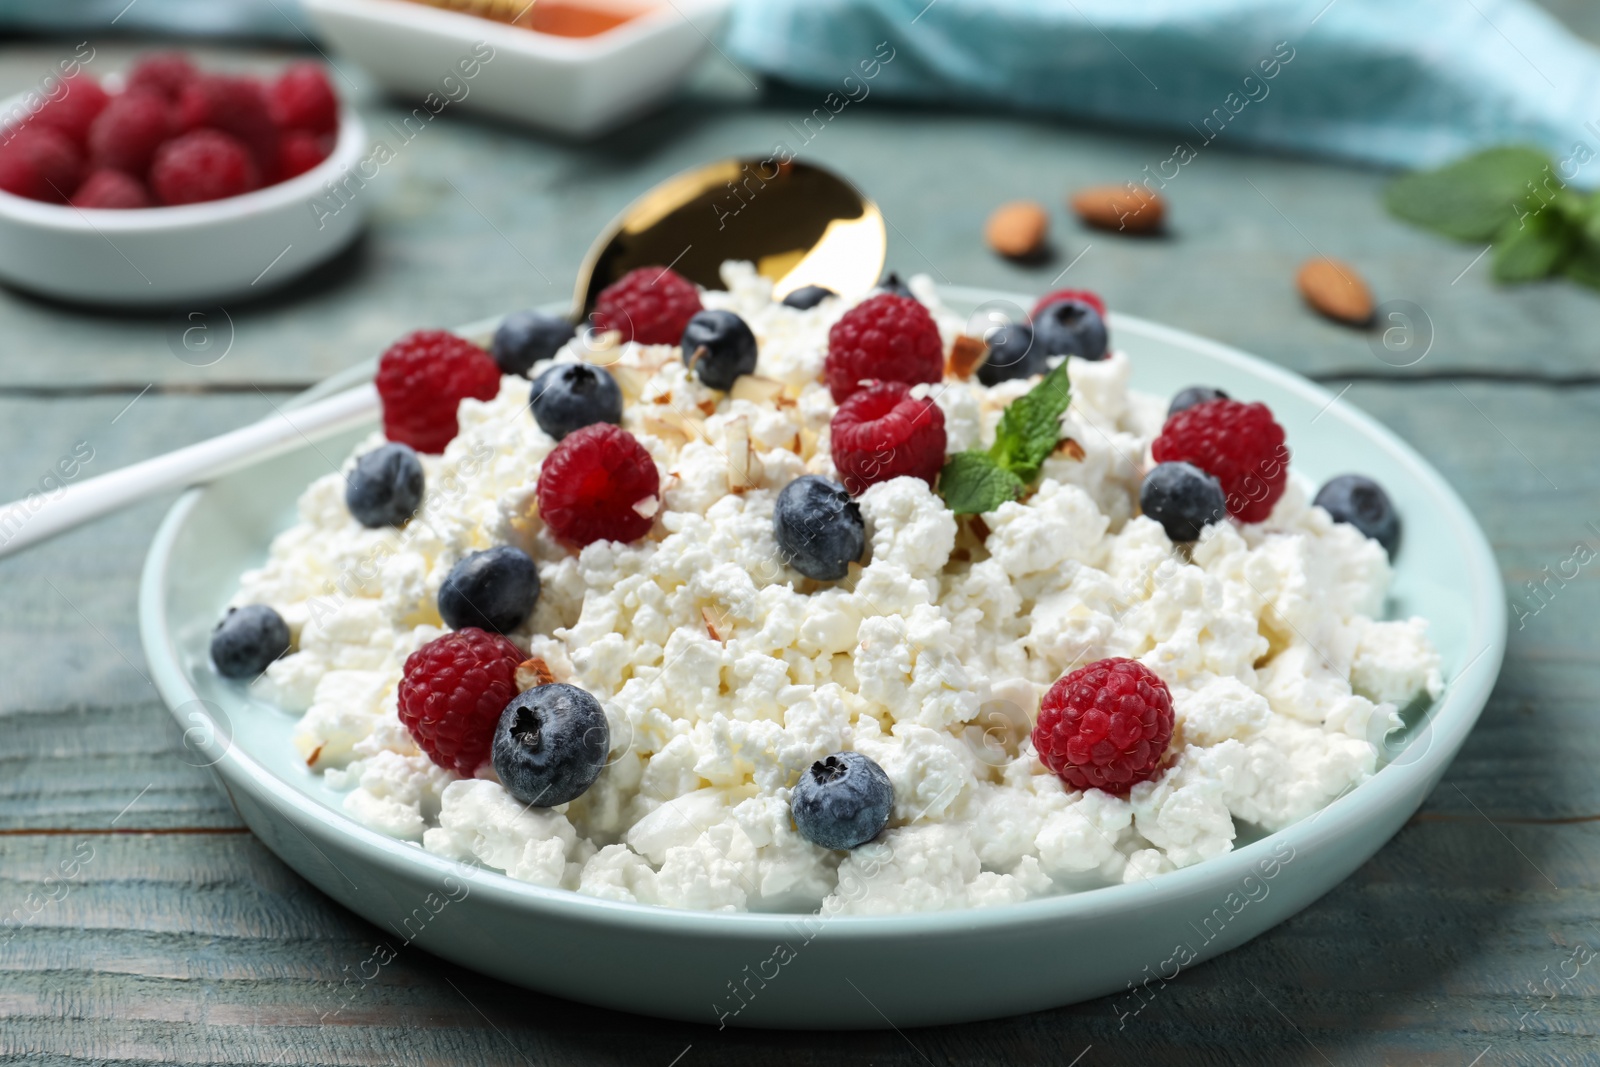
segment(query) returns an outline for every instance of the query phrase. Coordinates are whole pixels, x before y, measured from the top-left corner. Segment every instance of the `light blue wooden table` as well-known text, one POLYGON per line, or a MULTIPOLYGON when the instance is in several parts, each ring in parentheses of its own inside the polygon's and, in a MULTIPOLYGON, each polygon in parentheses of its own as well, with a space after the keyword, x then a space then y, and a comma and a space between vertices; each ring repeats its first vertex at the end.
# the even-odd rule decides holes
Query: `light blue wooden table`
MULTIPOLYGON (((0 564, 0 925, 0 1021, 0 1062, 276 1064, 982 1064, 1473 1064, 1599 1062, 1600 738, 1600 593, 1590 569, 1559 588, 1511 637, 1505 668, 1487 712, 1442 785, 1394 841, 1345 884, 1270 935, 1181 977, 1124 1027, 1109 1000, 964 1028, 840 1035, 719 1032, 589 1009, 503 985, 411 951, 341 1010, 342 982, 382 935, 301 882, 247 833, 204 773, 183 763, 179 734, 148 682, 134 622, 138 565, 167 501, 161 499, 0 564)), ((1382 174, 1213 149, 1169 188, 1173 228, 1164 240, 1125 239, 1081 230, 1059 205, 1068 189, 1128 177, 1169 151, 1163 139, 990 114, 872 105, 853 108, 807 148, 877 197, 892 223, 890 265, 942 281, 1040 291, 1057 277, 1100 290, 1114 307, 1233 343, 1324 381, 1411 440, 1458 488, 1489 531, 1513 597, 1583 542, 1600 543, 1600 296, 1556 282, 1506 292, 1491 285, 1476 252, 1396 225, 1377 206, 1382 174), (1376 357, 1371 339, 1305 313, 1291 285, 1296 264, 1319 251, 1355 262, 1383 300, 1411 300, 1432 322, 1433 346, 1422 363, 1400 370, 1376 357), (1055 204, 1056 260, 1026 269, 992 258, 979 237, 988 210, 1014 196, 1055 204)), ((666 113, 590 145, 567 145, 456 113, 440 117, 383 173, 369 237, 329 268, 258 304, 232 307, 233 349, 205 369, 178 360, 165 340, 169 317, 91 314, 0 290, 0 498, 21 496, 73 450, 92 449, 93 474, 229 429, 415 326, 454 324, 563 296, 591 234, 635 193, 680 168, 715 156, 765 150, 816 103, 805 92, 756 88, 716 60, 666 113)), ((56 42, 0 46, 0 94, 26 87, 58 57, 56 42)), ((359 103, 375 129, 401 111, 367 93, 359 103)), ((273 63, 282 56, 226 50, 215 61, 273 63)), ((1569 0, 1561 12, 1591 30, 1600 20, 1569 0)), ((106 69, 126 59, 127 46, 99 42, 106 69)))

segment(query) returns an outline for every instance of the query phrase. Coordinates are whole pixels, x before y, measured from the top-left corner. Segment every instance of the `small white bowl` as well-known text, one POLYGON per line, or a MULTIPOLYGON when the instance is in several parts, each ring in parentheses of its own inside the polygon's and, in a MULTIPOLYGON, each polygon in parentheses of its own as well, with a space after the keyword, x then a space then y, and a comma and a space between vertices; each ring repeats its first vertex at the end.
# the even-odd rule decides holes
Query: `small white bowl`
MULTIPOLYGON (((335 255, 359 234, 373 192, 361 187, 367 176, 358 168, 367 149, 366 129, 352 108, 342 107, 338 140, 327 159, 303 175, 238 196, 189 205, 131 210, 83 209, 31 200, 0 191, 0 281, 28 291, 70 301, 127 306, 167 306, 256 295, 276 287, 335 255), (349 172, 336 197, 329 187, 349 172)), ((16 114, 21 96, 0 104, 0 114, 16 114)))
POLYGON ((421 99, 431 93, 446 106, 480 111, 574 136, 594 136, 663 103, 709 46, 731 5, 731 0, 675 0, 655 6, 610 31, 586 38, 559 37, 406 0, 302 0, 302 5, 322 37, 369 72, 383 87, 402 97, 421 99))

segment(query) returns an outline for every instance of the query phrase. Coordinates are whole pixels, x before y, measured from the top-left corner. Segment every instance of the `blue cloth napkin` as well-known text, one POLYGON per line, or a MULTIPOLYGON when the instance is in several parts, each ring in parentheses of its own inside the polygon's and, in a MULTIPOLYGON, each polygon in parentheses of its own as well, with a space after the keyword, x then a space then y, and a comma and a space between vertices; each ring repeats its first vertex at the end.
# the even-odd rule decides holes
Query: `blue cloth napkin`
POLYGON ((729 48, 736 60, 783 80, 818 89, 823 114, 874 93, 905 99, 1006 106, 1170 131, 1178 139, 1173 160, 1214 143, 1268 147, 1408 167, 1436 165, 1492 143, 1523 142, 1543 147, 1583 185, 1599 178, 1600 126, 1600 53, 1525 0, 1056 0, 740 0, 730 27, 729 48))

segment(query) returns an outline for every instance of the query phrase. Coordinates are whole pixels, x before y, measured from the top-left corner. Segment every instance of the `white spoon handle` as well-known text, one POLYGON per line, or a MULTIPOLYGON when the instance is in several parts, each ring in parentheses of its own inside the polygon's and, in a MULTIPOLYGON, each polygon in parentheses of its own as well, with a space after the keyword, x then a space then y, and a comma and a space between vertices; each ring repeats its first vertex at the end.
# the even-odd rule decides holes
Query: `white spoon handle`
POLYGON ((234 470, 333 435, 375 418, 381 411, 376 389, 368 383, 305 405, 278 412, 252 425, 67 487, 52 494, 38 493, 0 508, 0 558, 136 502, 172 489, 203 483, 234 470))

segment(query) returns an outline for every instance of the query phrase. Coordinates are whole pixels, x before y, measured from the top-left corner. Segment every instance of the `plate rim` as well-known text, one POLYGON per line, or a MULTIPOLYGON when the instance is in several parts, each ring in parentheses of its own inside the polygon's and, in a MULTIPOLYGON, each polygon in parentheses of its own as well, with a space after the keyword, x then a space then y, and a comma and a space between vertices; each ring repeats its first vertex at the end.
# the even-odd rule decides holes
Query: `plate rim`
MULTIPOLYGON (((1468 647, 1482 639, 1486 646, 1453 677, 1426 716, 1433 741, 1417 759, 1385 765, 1368 780, 1307 817, 1220 856, 1144 881, 1047 896, 1002 906, 871 916, 825 915, 830 938, 906 940, 960 931, 964 935, 1016 931, 1044 924, 1097 919, 1169 904, 1212 890, 1235 885, 1286 840, 1296 855, 1353 834, 1415 792, 1425 800, 1427 780, 1441 777, 1479 717, 1498 678, 1506 646, 1507 614, 1495 559, 1482 528, 1450 483, 1402 438, 1352 404, 1336 413, 1373 439, 1431 489, 1447 509, 1466 550, 1472 617, 1468 647)), ((211 767, 229 785, 237 784, 270 799, 274 808, 299 829, 341 839, 362 853, 363 860, 407 878, 422 871, 457 878, 498 906, 523 908, 553 921, 603 923, 671 937, 761 939, 793 932, 793 925, 819 912, 709 912, 606 900, 515 880, 509 875, 430 854, 416 844, 386 836, 311 798, 230 743, 211 767)), ((188 488, 165 516, 152 541, 141 572, 138 609, 140 634, 154 682, 170 712, 200 699, 182 669, 171 634, 164 628, 165 584, 173 543, 206 489, 188 488)), ((1118 330, 1194 350, 1329 407, 1339 398, 1305 377, 1235 347, 1135 316, 1112 312, 1109 325, 1118 330)), ((974 304, 999 301, 1026 308, 1033 298, 1005 290, 942 284, 940 298, 974 304)), ((334 374, 290 402, 296 406, 371 376, 376 360, 365 360, 334 374)), ((482 336, 502 317, 496 316, 459 327, 462 336, 482 336)))

